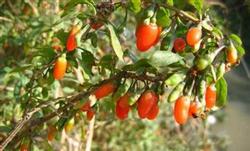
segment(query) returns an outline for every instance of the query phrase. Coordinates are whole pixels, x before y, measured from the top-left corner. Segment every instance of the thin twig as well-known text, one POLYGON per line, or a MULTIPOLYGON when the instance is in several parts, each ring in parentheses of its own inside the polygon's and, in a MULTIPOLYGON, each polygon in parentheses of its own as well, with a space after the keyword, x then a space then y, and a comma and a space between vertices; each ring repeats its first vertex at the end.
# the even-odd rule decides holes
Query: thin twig
POLYGON ((41 118, 33 120, 30 121, 31 125, 27 128, 29 129, 34 128, 40 125, 58 115, 58 113, 63 113, 61 112, 66 111, 66 109, 71 107, 82 98, 86 97, 86 96, 90 95, 93 90, 102 83, 106 81, 110 81, 117 80, 123 78, 129 78, 139 80, 145 80, 153 82, 157 82, 162 81, 166 78, 163 76, 155 76, 141 75, 137 75, 137 74, 124 71, 119 72, 119 73, 107 80, 102 81, 101 83, 93 86, 89 91, 85 91, 78 93, 78 94, 65 97, 59 98, 52 100, 48 100, 35 107, 26 113, 23 117, 18 123, 14 129, 0 145, 0 151, 2 151, 13 139, 17 134, 31 118, 34 114, 42 109, 52 105, 56 104, 62 100, 66 100, 68 103, 54 112, 41 118))
POLYGON ((8 18, 1 16, 0 17, 0 22, 2 20, 3 21, 12 22, 12 20, 8 18))
POLYGON ((94 130, 95 116, 94 116, 90 122, 88 128, 87 135, 86 146, 85 151, 91 151, 91 147, 93 136, 94 130))
POLYGON ((176 12, 178 16, 183 17, 183 18, 191 20, 193 22, 198 23, 201 21, 199 19, 193 16, 182 10, 180 10, 177 8, 173 6, 166 4, 159 4, 162 6, 171 10, 175 11, 176 12))

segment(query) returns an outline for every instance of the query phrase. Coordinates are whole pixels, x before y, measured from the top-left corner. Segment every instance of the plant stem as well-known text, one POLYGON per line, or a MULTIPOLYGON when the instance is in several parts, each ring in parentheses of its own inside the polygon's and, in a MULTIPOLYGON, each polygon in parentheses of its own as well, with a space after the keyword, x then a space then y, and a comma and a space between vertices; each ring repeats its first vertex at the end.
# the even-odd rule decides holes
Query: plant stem
POLYGON ((86 146, 85 151, 91 151, 91 147, 94 131, 94 127, 95 119, 95 115, 90 122, 88 128, 87 135, 86 146))
POLYGON ((193 22, 198 23, 201 21, 199 19, 193 16, 182 10, 180 10, 177 8, 173 6, 166 4, 160 4, 160 6, 167 8, 176 12, 179 17, 180 15, 180 17, 188 19, 192 21, 193 22))
POLYGON ((66 109, 73 107, 80 99, 90 95, 98 86, 104 82, 109 81, 118 80, 122 78, 129 78, 142 81, 147 80, 145 81, 156 82, 163 81, 167 78, 163 76, 161 76, 137 75, 137 74, 125 71, 121 71, 114 76, 108 79, 103 81, 96 85, 94 85, 87 91, 83 91, 77 94, 68 96, 66 97, 62 97, 55 99, 43 101, 44 102, 40 104, 27 112, 23 117, 17 124, 15 128, 11 131, 7 137, 0 145, 0 151, 3 151, 6 146, 10 143, 29 121, 29 126, 24 131, 23 129, 22 133, 28 132, 26 131, 36 127, 53 118, 59 114, 57 113, 62 113, 66 111, 68 110, 66 109), (67 103, 62 107, 61 107, 55 111, 43 117, 38 119, 30 120, 35 113, 46 107, 54 105, 63 100, 65 100, 69 103, 67 103))

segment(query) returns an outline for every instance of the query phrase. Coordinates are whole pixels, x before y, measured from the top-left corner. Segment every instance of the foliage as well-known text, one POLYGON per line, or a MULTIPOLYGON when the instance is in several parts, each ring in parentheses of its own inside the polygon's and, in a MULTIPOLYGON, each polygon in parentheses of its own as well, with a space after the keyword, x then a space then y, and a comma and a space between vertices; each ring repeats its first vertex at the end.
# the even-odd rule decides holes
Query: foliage
POLYGON ((63 0, 59 4, 54 1, 45 1, 33 0, 28 1, 18 0, 17 2, 7 1, 0 2, 0 68, 0 96, 1 100, 0 113, 1 117, 0 126, 1 141, 3 146, 10 150, 19 148, 20 144, 28 144, 33 150, 51 150, 60 148, 59 140, 69 140, 70 136, 80 142, 88 137, 85 132, 86 126, 86 117, 80 108, 90 99, 92 113, 96 115, 91 121, 96 121, 96 127, 92 148, 96 150, 121 150, 122 145, 127 150, 197 150, 209 148, 222 148, 217 144, 208 142, 212 140, 217 141, 217 136, 208 136, 204 134, 203 139, 195 130, 194 126, 201 131, 207 131, 207 121, 202 121, 210 112, 206 110, 204 94, 206 86, 215 83, 217 90, 217 102, 212 111, 216 111, 227 103, 227 83, 223 77, 225 73, 240 63, 240 59, 245 53, 241 39, 235 34, 225 34, 224 29, 214 24, 209 16, 210 11, 203 7, 203 0, 182 1, 162 0, 149 1, 145 0, 115 1, 104 2, 89 0, 73 0, 69 1, 63 0), (199 119, 191 119, 186 126, 178 126, 172 118, 171 108, 176 99, 182 95, 189 96, 191 101, 195 100, 202 104, 202 110, 196 115, 199 119), (137 116, 137 100, 146 89, 152 89, 162 100, 157 102, 160 107, 160 117, 154 121, 141 120, 137 116), (196 27, 202 30, 202 36, 195 45, 187 45, 182 53, 176 52, 173 45, 176 38, 181 37, 185 39, 190 27, 196 27), (127 92, 132 92, 132 96, 129 102, 132 112, 125 121, 114 121, 116 100, 127 92), (137 51, 138 43, 143 43, 148 34, 136 32, 141 24, 153 24, 152 28, 159 27, 160 34, 154 34, 156 38, 151 40, 150 48, 143 52, 137 51), (67 65, 57 72, 66 71, 65 77, 55 80, 54 63, 66 55, 67 65), (114 85, 104 97, 97 100, 96 89, 111 81, 114 85), (47 143, 47 130, 50 125, 55 126, 58 132, 54 143, 47 143), (65 136, 63 128, 73 120, 76 128, 65 136), (235 48, 236 56, 235 62, 228 62, 229 47, 235 48), (10 138, 10 142, 5 138, 10 138))

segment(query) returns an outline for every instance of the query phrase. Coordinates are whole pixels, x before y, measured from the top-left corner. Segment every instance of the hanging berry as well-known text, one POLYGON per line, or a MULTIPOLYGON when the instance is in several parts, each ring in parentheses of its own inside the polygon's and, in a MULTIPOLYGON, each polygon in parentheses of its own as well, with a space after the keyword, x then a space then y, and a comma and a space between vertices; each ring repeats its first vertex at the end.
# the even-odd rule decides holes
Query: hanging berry
POLYGON ((66 54, 64 54, 56 60, 53 71, 53 75, 56 80, 59 80, 63 78, 66 72, 67 66, 66 54))
POLYGON ((157 116, 159 112, 159 108, 158 104, 157 104, 153 106, 147 115, 147 119, 152 120, 154 120, 157 116))
POLYGON ((76 49, 77 45, 76 36, 77 34, 80 30, 80 26, 76 25, 74 26, 73 26, 71 30, 67 39, 66 46, 67 51, 71 52, 72 51, 76 49))
POLYGON ((119 98, 116 104, 116 116, 121 120, 122 120, 128 117, 128 114, 130 109, 129 102, 130 94, 125 94, 125 95, 119 98))
POLYGON ((136 45, 139 51, 144 52, 151 48, 156 43, 159 38, 159 30, 156 24, 152 23, 147 24, 143 23, 139 25, 138 26, 136 32, 136 45))
POLYGON ((192 47, 194 47, 196 43, 197 44, 199 42, 202 36, 202 32, 200 28, 196 27, 193 27, 189 29, 186 36, 186 40, 188 45, 192 47))
POLYGON ((185 124, 187 121, 189 112, 190 102, 190 101, 187 96, 182 96, 178 98, 175 103, 174 110, 174 117, 176 122, 180 124, 185 124))
POLYGON ((146 118, 148 114, 151 110, 154 105, 155 107, 155 103, 156 105, 158 101, 158 97, 157 95, 154 91, 150 90, 148 90, 144 92, 140 97, 138 101, 138 107, 137 105, 138 114, 141 119, 146 118))
POLYGON ((185 40, 182 38, 177 38, 176 40, 175 38, 174 44, 174 48, 175 52, 181 53, 182 52, 185 50, 186 44, 185 40))
POLYGON ((96 98, 96 99, 100 99, 107 96, 115 91, 116 87, 116 86, 113 82, 109 82, 107 83, 106 83, 97 88, 94 92, 94 94, 96 98))
POLYGON ((216 102, 216 95, 217 97, 216 93, 216 89, 215 84, 213 84, 209 85, 206 89, 205 99, 206 101, 206 107, 207 109, 211 109, 213 106, 214 108, 214 106, 216 102))

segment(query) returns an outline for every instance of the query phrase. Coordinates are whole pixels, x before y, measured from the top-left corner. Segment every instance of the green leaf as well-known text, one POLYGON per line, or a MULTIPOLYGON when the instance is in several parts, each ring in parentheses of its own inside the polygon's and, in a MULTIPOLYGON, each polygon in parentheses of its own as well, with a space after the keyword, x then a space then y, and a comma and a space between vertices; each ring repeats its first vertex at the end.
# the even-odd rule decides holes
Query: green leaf
POLYGON ((116 101, 122 96, 125 94, 126 94, 127 91, 131 83, 132 82, 128 82, 128 79, 125 83, 121 83, 115 93, 113 94, 112 98, 115 102, 116 101))
POLYGON ((68 36, 68 32, 65 32, 64 30, 59 30, 57 33, 56 32, 54 36, 58 38, 63 45, 66 45, 67 38, 68 36))
POLYGON ((12 129, 13 128, 9 125, 5 126, 0 126, 0 132, 2 132, 9 133, 12 129))
POLYGON ((223 78, 220 79, 220 80, 216 82, 217 96, 216 106, 221 107, 225 106, 227 103, 227 83, 225 79, 223 78))
POLYGON ((15 99, 18 101, 19 101, 20 97, 21 90, 22 86, 22 82, 20 81, 18 81, 14 88, 14 93, 13 91, 15 99))
POLYGON ((142 59, 136 62, 137 63, 127 65, 123 67, 123 70, 130 71, 144 72, 146 69, 153 68, 151 65, 150 63, 149 65, 149 60, 145 59, 142 59))
POLYGON ((241 46, 235 46, 236 49, 238 53, 239 58, 243 57, 245 54, 245 49, 241 46))
POLYGON ((180 9, 184 8, 187 3, 186 1, 182 0, 174 0, 174 5, 178 8, 182 8, 180 9))
POLYGON ((156 18, 157 20, 157 24, 163 27, 169 26, 171 22, 170 15, 169 11, 166 9, 162 7, 160 7, 157 12, 156 18))
POLYGON ((103 56, 100 61, 100 63, 99 63, 102 68, 105 68, 111 70, 114 68, 115 63, 117 60, 118 59, 114 56, 110 54, 106 54, 108 55, 103 56))
POLYGON ((180 61, 183 58, 177 54, 173 53, 169 51, 155 51, 151 57, 150 58, 149 62, 152 66, 157 67, 162 67, 167 66, 173 63, 180 61))
POLYGON ((171 75, 165 82, 166 85, 169 86, 175 86, 182 81, 183 81, 184 77, 185 79, 185 74, 183 73, 175 73, 171 75))
POLYGON ((165 0, 167 4, 173 6, 174 3, 173 0, 165 0))
POLYGON ((87 77, 85 78, 90 78, 88 77, 92 76, 92 67, 95 63, 95 59, 93 55, 93 54, 88 51, 83 51, 81 55, 82 55, 82 57, 81 64, 84 71, 84 73, 85 73, 89 76, 87 77))
POLYGON ((63 15, 61 16, 64 16, 73 10, 76 5, 81 4, 87 4, 89 7, 90 5, 90 7, 94 12, 94 14, 96 14, 95 5, 94 7, 94 2, 91 0, 70 0, 65 6, 63 15))
POLYGON ((167 36, 162 39, 160 49, 162 50, 166 50, 170 49, 171 45, 170 46, 171 42, 171 38, 173 37, 167 36))
POLYGON ((200 15, 202 12, 203 4, 203 0, 189 0, 189 3, 196 8, 200 15))
POLYGON ((212 32, 214 37, 221 37, 219 38, 223 37, 223 35, 222 31, 218 28, 214 27, 212 32))
POLYGON ((240 37, 235 34, 232 34, 229 36, 230 40, 234 41, 236 44, 241 45, 242 45, 242 41, 241 41, 240 37))
POLYGON ((179 84, 178 84, 170 93, 168 97, 168 102, 171 103, 177 100, 178 98, 181 94, 183 90, 185 83, 183 82, 179 84))
POLYGON ((141 8, 141 0, 130 0, 129 3, 129 9, 135 13, 136 13, 140 12, 141 8))
POLYGON ((121 45, 119 40, 112 25, 110 24, 107 25, 107 26, 109 30, 111 42, 113 48, 116 54, 119 59, 119 60, 123 61, 123 53, 121 45))
POLYGON ((63 130, 65 124, 67 123, 68 119, 69 118, 63 117, 59 119, 56 124, 57 125, 57 129, 60 131, 63 130))

